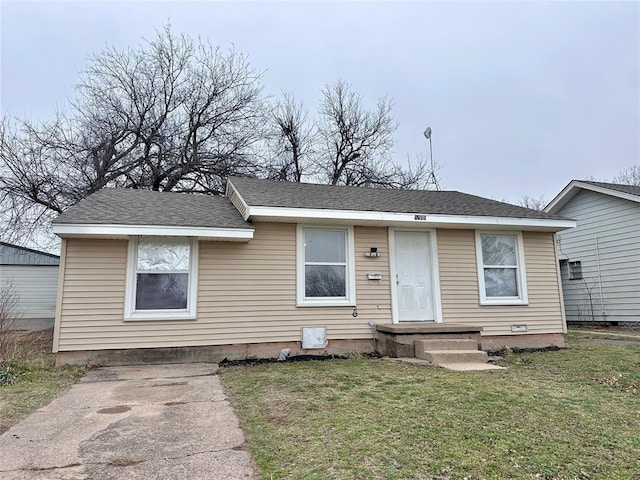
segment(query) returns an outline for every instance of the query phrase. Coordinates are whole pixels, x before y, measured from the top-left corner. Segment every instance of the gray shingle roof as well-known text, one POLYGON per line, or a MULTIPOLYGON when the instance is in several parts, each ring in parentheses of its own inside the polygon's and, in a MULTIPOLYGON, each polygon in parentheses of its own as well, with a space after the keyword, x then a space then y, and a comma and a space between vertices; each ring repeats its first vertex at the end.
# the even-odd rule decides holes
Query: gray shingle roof
POLYGON ((537 219, 566 219, 559 216, 455 191, 393 190, 389 189, 294 183, 235 177, 228 179, 249 206, 302 208, 400 213, 435 214, 473 216, 486 216, 537 219))
POLYGON ((629 185, 609 183, 592 181, 579 180, 580 182, 613 190, 633 195, 640 196, 640 186, 629 185))
POLYGON ((56 224, 96 224, 127 225, 145 225, 226 228, 253 228, 251 223, 245 221, 228 198, 208 195, 175 193, 128 189, 103 189, 89 196, 64 212, 52 222, 56 224))

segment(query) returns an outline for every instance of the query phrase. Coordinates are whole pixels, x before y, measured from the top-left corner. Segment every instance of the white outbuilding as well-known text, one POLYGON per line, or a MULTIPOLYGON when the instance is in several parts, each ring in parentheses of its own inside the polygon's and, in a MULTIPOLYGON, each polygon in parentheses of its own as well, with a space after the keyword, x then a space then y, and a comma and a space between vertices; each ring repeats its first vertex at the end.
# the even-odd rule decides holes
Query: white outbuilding
POLYGON ((43 330, 53 327, 56 305, 59 262, 59 256, 0 241, 0 286, 3 291, 1 296, 6 299, 9 295, 16 308, 11 308, 11 318, 5 321, 13 328, 32 330, 43 330))

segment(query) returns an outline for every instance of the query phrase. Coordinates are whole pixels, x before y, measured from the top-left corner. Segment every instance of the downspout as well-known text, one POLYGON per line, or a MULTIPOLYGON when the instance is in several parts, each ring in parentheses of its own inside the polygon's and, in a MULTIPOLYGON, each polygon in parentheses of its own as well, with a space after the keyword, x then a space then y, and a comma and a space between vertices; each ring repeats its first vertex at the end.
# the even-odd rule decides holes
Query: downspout
POLYGON ((599 291, 601 306, 601 310, 602 320, 605 321, 605 312, 603 295, 602 290, 602 285, 600 265, 599 248, 598 237, 595 237, 596 257, 597 269, 598 279, 599 291))

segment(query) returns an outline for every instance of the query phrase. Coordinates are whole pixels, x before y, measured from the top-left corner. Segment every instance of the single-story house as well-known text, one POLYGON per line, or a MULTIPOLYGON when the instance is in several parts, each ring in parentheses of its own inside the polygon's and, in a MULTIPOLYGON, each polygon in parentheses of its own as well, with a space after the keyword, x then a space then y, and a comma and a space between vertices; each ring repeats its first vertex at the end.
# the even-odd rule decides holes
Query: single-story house
POLYGON ((233 177, 228 179, 225 197, 106 188, 86 198, 54 220, 53 231, 62 238, 61 264, 54 344, 60 362, 84 361, 107 362, 107 358, 155 360, 170 357, 219 359, 252 356, 277 357, 280 351, 337 353, 380 350, 389 354, 388 336, 475 331, 485 350, 507 345, 526 347, 562 345, 565 325, 554 233, 577 225, 571 219, 454 191, 395 190, 295 183, 233 177))
POLYGON ((54 324, 58 275, 59 256, 48 253, 0 241, 0 287, 3 291, 3 300, 7 307, 11 302, 11 308, 6 311, 10 316, 2 327, 4 329, 42 330, 52 328, 54 324))
POLYGON ((640 322, 640 186, 626 185, 580 180, 572 180, 545 208, 546 212, 570 217, 577 220, 577 227, 563 231, 558 237, 562 281, 567 321, 576 323, 587 322, 640 322))

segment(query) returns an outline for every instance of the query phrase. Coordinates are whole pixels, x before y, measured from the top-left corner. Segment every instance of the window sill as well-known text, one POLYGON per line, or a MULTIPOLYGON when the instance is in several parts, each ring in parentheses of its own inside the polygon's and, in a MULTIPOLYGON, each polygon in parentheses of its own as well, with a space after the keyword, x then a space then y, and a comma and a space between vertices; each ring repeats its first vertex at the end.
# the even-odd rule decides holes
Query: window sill
POLYGON ((192 320, 196 320, 196 316, 195 313, 187 312, 180 313, 174 312, 155 312, 151 313, 134 313, 127 315, 125 315, 124 320, 127 321, 157 321, 192 320))
POLYGON ((309 301, 297 302, 296 307, 304 307, 302 308, 311 307, 356 307, 356 302, 349 300, 324 300, 322 301, 309 301))
POLYGON ((483 299, 479 302, 481 306, 528 306, 528 300, 518 299, 504 298, 502 299, 483 299))

